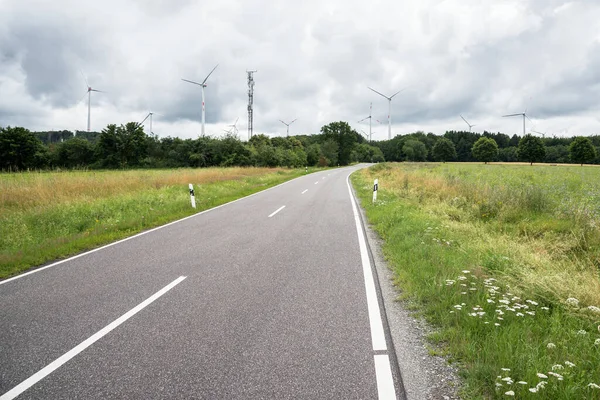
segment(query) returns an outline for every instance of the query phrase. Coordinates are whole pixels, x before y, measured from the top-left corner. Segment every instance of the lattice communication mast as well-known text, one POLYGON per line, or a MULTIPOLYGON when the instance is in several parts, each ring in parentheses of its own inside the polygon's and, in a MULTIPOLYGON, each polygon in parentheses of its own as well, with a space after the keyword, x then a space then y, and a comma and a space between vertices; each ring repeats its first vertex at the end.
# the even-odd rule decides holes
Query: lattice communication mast
POLYGON ((254 83, 253 74, 257 70, 247 71, 248 87, 248 140, 252 139, 253 131, 253 99, 254 83))

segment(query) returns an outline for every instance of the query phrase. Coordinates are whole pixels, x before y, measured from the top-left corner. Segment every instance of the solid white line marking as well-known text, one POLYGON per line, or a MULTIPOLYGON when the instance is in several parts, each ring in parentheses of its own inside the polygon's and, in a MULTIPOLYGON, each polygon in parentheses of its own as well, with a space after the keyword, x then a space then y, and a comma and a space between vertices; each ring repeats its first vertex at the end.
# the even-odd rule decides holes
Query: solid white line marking
POLYGON ((348 175, 347 180, 347 184, 351 200, 354 216, 357 232, 361 257, 366 293, 373 348, 375 351, 387 349, 381 316, 370 261, 367 250, 366 243, 360 220, 356 203, 352 194, 348 175))
POLYGON ((24 277, 44 270, 64 263, 92 253, 99 251, 118 244, 172 225, 186 220, 215 210, 237 202, 260 194, 276 188, 289 183, 295 180, 303 178, 303 176, 301 176, 264 190, 252 194, 220 205, 174 221, 139 233, 135 235, 116 241, 100 247, 74 256, 30 271, 8 279, 0 281, 0 285, 2 285, 24 277))
POLYGON ((286 207, 285 205, 281 207, 268 216, 268 218, 270 218, 286 207))
POLYGON ((307 189, 305 190, 300 194, 303 194, 307 192, 309 190, 307 189))
POLYGON ((378 399, 383 400, 392 399, 396 399, 396 395, 393 380, 390 363, 388 355, 374 355, 375 368, 376 372, 377 385, 378 395, 378 399))
POLYGON ((166 293, 186 278, 185 276, 181 276, 129 311, 84 341, 54 361, 1 396, 0 400, 9 400, 13 399, 60 367, 110 332, 166 293))
MULTIPOLYGON (((373 349, 374 351, 383 350, 387 350, 386 341, 375 287, 373 274, 367 250, 365 237, 362 228, 357 206, 351 188, 349 180, 350 174, 347 177, 347 184, 352 206, 358 238, 367 300, 367 304, 370 326, 373 349)), ((396 399, 395 388, 388 355, 374 355, 375 366, 378 394, 378 399, 396 399)))

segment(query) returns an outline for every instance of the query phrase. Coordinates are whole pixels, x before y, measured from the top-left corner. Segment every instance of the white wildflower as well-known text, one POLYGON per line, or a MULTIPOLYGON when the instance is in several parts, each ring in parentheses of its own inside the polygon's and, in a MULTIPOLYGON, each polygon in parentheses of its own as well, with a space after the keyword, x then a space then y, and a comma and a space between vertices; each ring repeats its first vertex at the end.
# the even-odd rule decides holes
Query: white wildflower
POLYGON ((496 382, 495 385, 497 388, 504 386, 500 383, 496 382))
POLYGON ((509 305, 507 304, 510 304, 510 301, 506 299, 501 299, 503 300, 499 300, 499 303, 505 304, 509 305))
POLYGON ((563 380, 563 376, 557 373, 550 371, 549 370, 548 374, 557 378, 559 379, 557 380, 563 380))
POLYGON ((529 391, 533 393, 537 393, 538 389, 534 387, 535 388, 529 388, 529 391))
POLYGON ((532 300, 526 300, 526 302, 532 305, 537 306, 538 304, 538 303, 532 300))
POLYGON ((590 383, 587 385, 589 388, 596 389, 600 389, 600 386, 594 383, 590 383))
POLYGON ((535 316, 535 312, 533 311, 526 311, 526 314, 533 316, 535 316))
POLYGON ((451 314, 455 312, 452 310, 448 312, 451 314))
POLYGON ((524 314, 519 312, 520 313, 516 313, 516 317, 517 316, 521 317, 524 316, 524 314))
POLYGON ((571 306, 576 307, 579 305, 579 300, 571 297, 566 299, 566 303, 571 306))
POLYGON ((468 293, 466 292, 461 292, 462 295, 466 295, 468 293))
POLYGON ((536 385, 536 389, 539 390, 545 388, 545 387, 547 383, 547 381, 541 381, 536 385))
POLYGON ((472 291, 476 291, 478 289, 476 288, 471 288, 468 290, 472 291))
POLYGON ((453 306, 453 307, 459 310, 463 309, 462 308, 462 305, 457 305, 459 304, 453 306))
POLYGON ((509 391, 505 392, 505 395, 510 396, 515 396, 515 392, 511 390, 512 391, 509 391))
POLYGON ((539 378, 546 379, 549 377, 542 373, 537 373, 537 375, 539 378))
POLYGON ((595 346, 600 346, 600 338, 598 339, 596 339, 594 343, 595 346))
POLYGON ((487 299, 487 303, 495 303, 495 301, 491 299, 487 299))
POLYGON ((527 382, 523 381, 520 381, 516 383, 523 385, 527 385, 527 382))
POLYGON ((569 367, 572 368, 576 366, 575 364, 569 361, 565 361, 564 364, 569 367))
POLYGON ((460 276, 456 279, 461 280, 466 280, 468 279, 464 276, 460 276))
POLYGON ((600 314, 600 308, 595 306, 588 306, 587 309, 592 312, 598 314, 600 314))
POLYGON ((497 319, 500 320, 505 320, 503 318, 498 316, 497 319))
POLYGON ((470 274, 470 271, 468 270, 463 270, 462 273, 465 274, 470 274))
POLYGON ((564 366, 560 364, 556 364, 552 366, 552 369, 553 371, 558 370, 563 370, 564 368, 564 366))
POLYGON ((542 306, 541 309, 548 311, 550 310, 550 308, 545 306, 542 306))
POLYGON ((512 383, 513 381, 511 377, 505 377, 500 380, 507 382, 511 382, 512 383))
POLYGON ((547 344, 547 348, 549 349, 553 349, 557 347, 556 346, 555 344, 550 342, 550 343, 547 344))
POLYGON ((583 330, 579 330, 578 332, 577 330, 577 335, 579 335, 583 336, 587 335, 587 331, 583 330))
POLYGON ((500 326, 500 323, 496 323, 493 325, 497 326, 500 326))

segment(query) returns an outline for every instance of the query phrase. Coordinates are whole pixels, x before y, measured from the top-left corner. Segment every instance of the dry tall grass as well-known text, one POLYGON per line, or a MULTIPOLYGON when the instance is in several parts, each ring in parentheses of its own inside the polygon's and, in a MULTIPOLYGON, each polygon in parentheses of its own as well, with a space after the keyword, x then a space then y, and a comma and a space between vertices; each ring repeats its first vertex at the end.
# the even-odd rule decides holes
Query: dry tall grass
POLYGON ((203 184, 229 180, 235 180, 245 177, 264 175, 269 172, 275 172, 282 169, 254 168, 209 168, 203 169, 104 171, 35 172, 12 174, 0 174, 0 213, 4 212, 37 208, 43 208, 49 205, 65 204, 110 197, 135 192, 146 189, 157 189, 167 186, 179 185, 186 186, 190 183, 197 184, 203 184))

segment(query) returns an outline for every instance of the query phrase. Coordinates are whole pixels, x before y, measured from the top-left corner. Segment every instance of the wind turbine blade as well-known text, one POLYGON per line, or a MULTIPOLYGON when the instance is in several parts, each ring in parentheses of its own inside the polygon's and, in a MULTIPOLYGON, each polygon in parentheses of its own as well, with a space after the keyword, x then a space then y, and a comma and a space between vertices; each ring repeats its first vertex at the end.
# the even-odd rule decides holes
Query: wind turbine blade
POLYGON ((210 72, 206 77, 202 83, 203 86, 209 77, 219 65, 218 63, 210 72))
POLYGON ((183 81, 197 85, 202 86, 203 86, 203 84, 193 81, 185 79, 182 78, 182 82, 183 81))
POLYGON ((239 120, 239 117, 237 117, 235 122, 234 125, 236 125, 239 120))
POLYGON ((357 122, 359 123, 370 118, 371 117, 366 117, 362 119, 357 122))
POLYGON ((81 98, 80 98, 76 104, 78 104, 87 96, 88 92, 87 89, 85 93, 81 98))
POLYGON ((369 89, 385 98, 389 100, 390 98, 379 92, 369 87, 367 88, 369 89))
POLYGON ((525 114, 523 114, 529 121, 533 123, 533 121, 525 114))
POLYGON ((283 121, 284 120, 278 120, 281 122, 286 125, 289 125, 283 121))
POLYGON ((519 114, 514 114, 504 115, 501 117, 510 117, 517 116, 521 116, 524 114, 522 113, 517 113, 519 114))
POLYGON ((107 92, 99 90, 94 89, 90 89, 90 91, 103 93, 107 93, 107 92))
POLYGON ((461 115, 460 116, 463 120, 468 125, 470 126, 469 122, 461 115))
POLYGON ((89 87, 89 84, 86 78, 81 69, 80 68, 80 72, 83 78, 86 83, 86 86, 89 87))
POLYGON ((390 99, 391 99, 397 95, 398 94, 402 92, 408 88, 404 88, 402 89, 391 96, 390 95, 390 99))
POLYGON ((293 119, 295 120, 291 121, 289 125, 290 125, 298 119, 293 119))
POLYGON ((147 116, 137 125, 142 125, 148 118, 152 113, 148 113, 147 116))

